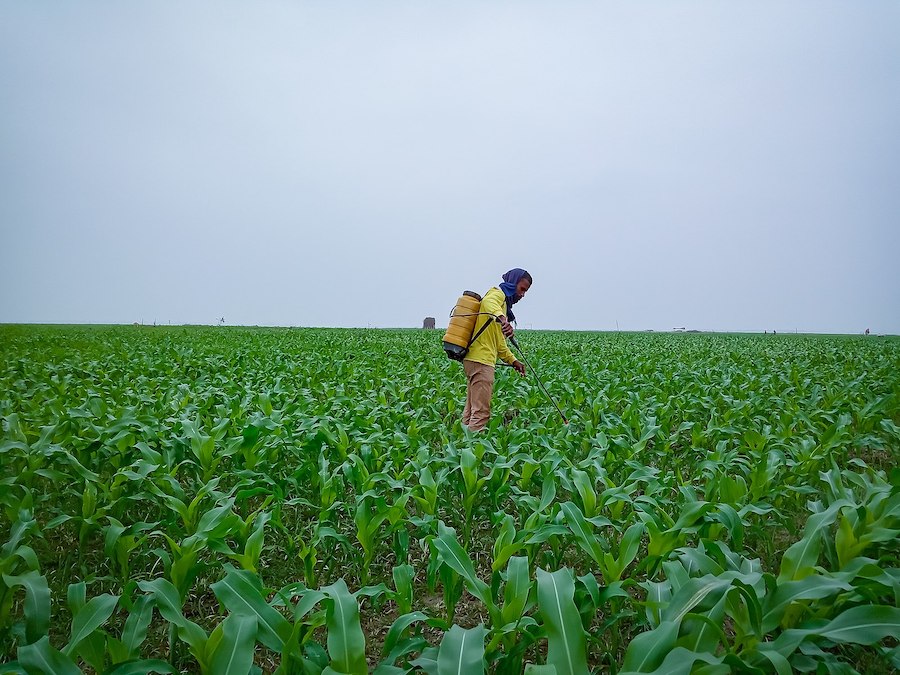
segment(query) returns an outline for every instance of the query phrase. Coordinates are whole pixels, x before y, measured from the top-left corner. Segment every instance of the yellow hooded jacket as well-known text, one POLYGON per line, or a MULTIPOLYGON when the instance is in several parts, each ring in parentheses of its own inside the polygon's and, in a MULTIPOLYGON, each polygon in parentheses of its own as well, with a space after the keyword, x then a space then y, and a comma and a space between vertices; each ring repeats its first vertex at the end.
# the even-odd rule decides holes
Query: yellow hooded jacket
POLYGON ((509 348, 503 335, 501 325, 493 318, 501 314, 506 315, 506 303, 504 293, 497 287, 493 287, 483 297, 479 311, 493 316, 478 315, 473 335, 477 333, 486 322, 490 321, 491 325, 486 328, 470 347, 465 359, 494 367, 499 356, 505 363, 512 364, 516 360, 509 348))

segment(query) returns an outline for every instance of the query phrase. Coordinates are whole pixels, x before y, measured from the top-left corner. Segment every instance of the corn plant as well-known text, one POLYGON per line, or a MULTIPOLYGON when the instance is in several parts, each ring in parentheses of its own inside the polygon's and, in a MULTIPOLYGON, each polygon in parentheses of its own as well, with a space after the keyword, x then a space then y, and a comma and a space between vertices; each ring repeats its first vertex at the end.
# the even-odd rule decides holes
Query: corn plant
POLYGON ((498 371, 494 415, 487 434, 469 435, 457 424, 466 387, 459 367, 442 356, 429 331, 0 326, 0 672, 57 673, 406 673, 787 672, 892 672, 900 667, 896 644, 900 593, 900 471, 896 468, 900 437, 900 341, 846 337, 522 332, 543 380, 570 418, 564 426, 531 380, 498 371))

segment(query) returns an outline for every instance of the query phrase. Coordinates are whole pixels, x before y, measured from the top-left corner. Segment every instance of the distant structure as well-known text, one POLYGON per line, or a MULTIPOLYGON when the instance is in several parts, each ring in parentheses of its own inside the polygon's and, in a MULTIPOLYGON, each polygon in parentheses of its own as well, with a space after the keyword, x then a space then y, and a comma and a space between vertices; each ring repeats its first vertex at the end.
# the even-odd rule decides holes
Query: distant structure
POLYGON ((426 317, 423 322, 423 329, 435 329, 435 317, 426 317))

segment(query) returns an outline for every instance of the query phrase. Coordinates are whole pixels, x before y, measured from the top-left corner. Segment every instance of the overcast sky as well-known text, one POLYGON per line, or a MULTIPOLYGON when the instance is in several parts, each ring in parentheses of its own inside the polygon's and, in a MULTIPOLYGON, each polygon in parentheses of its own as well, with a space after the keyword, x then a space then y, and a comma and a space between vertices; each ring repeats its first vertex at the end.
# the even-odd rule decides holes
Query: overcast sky
POLYGON ((900 333, 900 3, 893 0, 698 2, 482 2, 0 2, 0 322, 119 323, 212 323, 314 326, 418 326, 430 314, 441 327, 462 290, 487 291, 509 267, 526 267, 534 277, 533 289, 516 308, 520 327, 548 329, 690 329, 900 333))

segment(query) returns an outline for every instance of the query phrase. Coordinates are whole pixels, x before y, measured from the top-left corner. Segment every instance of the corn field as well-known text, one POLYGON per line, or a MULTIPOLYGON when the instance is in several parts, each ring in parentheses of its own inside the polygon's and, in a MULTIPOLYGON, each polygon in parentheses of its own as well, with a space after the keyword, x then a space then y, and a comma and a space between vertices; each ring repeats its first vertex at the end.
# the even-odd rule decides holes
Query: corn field
POLYGON ((498 367, 492 419, 486 433, 470 435, 459 424, 466 388, 461 366, 443 356, 439 331, 304 329, 0 326, 0 673, 404 674, 773 673, 893 672, 900 667, 900 468, 900 339, 838 336, 517 332, 529 361, 571 421, 566 426, 533 380, 498 367))

